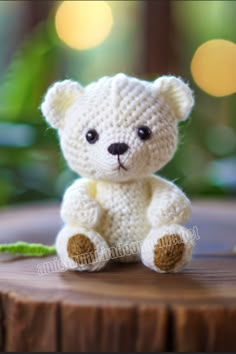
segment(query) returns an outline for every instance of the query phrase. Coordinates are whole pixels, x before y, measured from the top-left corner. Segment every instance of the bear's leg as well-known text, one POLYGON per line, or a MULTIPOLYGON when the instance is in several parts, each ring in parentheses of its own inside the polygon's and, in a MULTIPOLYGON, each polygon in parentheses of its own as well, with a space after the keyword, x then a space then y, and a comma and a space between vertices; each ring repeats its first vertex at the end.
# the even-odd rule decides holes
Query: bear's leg
POLYGON ((194 244, 193 236, 191 231, 179 225, 170 225, 166 226, 163 226, 157 229, 153 228, 143 242, 141 249, 141 258, 143 263, 148 267, 158 272, 176 272, 180 271, 183 267, 189 263, 192 257, 192 252, 194 244))
POLYGON ((66 225, 59 233, 57 237, 56 244, 56 249, 62 263, 66 269, 73 269, 79 271, 98 271, 106 265, 110 258, 110 250, 105 240, 95 231, 86 229, 82 227, 73 227, 66 225))

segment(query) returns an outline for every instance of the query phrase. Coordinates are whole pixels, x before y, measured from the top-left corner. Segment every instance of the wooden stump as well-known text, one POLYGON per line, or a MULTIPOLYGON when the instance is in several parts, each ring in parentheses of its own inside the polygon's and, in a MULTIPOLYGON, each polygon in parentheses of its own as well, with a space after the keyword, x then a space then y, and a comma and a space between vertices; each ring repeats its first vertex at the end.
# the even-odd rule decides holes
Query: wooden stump
MULTIPOLYGON (((236 209, 234 203, 196 202, 190 227, 197 226, 200 238, 197 242, 194 259, 189 267, 182 274, 158 274, 146 268, 141 264, 111 264, 104 270, 98 273, 58 272, 52 266, 55 257, 40 259, 25 259, 1 255, 0 261, 0 351, 151 351, 236 351, 236 257, 231 251, 236 241, 235 233, 236 227, 236 209), (44 269, 48 274, 40 275, 44 269)), ((52 244, 61 224, 59 217, 59 209, 57 205, 40 205, 27 207, 1 212, 0 217, 0 242, 12 242, 19 240, 52 244)))

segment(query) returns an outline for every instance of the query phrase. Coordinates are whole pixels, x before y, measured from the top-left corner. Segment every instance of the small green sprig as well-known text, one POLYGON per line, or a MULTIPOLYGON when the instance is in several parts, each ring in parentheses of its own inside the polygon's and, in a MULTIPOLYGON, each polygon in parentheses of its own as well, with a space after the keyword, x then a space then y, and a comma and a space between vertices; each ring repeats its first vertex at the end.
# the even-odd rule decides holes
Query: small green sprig
POLYGON ((23 242, 19 242, 7 244, 0 244, 0 253, 6 253, 14 255, 19 255, 27 257, 42 257, 56 254, 56 250, 55 246, 49 246, 41 244, 23 242))

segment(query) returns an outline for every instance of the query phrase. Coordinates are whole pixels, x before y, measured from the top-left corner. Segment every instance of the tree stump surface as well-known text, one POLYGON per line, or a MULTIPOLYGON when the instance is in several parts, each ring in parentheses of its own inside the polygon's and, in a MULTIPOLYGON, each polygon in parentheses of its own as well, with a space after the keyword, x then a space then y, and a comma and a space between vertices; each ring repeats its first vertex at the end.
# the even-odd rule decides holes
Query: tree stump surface
MULTIPOLYGON (((236 254, 231 253, 236 241, 236 202, 214 201, 195 201, 189 227, 197 226, 200 238, 196 243, 195 253, 192 263, 181 274, 157 274, 141 264, 122 264, 112 263, 104 270, 98 273, 60 272, 52 272, 48 262, 54 261, 57 257, 38 258, 23 258, 1 255, 0 261, 0 351, 141 351, 236 351, 236 254), (49 269, 49 274, 39 275, 42 269, 49 269)), ((13 242, 19 240, 52 244, 61 225, 58 205, 42 204, 16 208, 0 212, 0 242, 13 242)))

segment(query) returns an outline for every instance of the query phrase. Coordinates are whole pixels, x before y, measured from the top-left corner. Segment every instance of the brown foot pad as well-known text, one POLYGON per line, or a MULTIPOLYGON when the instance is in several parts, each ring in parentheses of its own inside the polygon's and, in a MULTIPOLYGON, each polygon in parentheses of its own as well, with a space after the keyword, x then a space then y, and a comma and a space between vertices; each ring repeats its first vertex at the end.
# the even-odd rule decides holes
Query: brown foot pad
POLYGON ((184 243, 181 238, 178 234, 172 234, 170 235, 166 235, 161 238, 155 246, 154 251, 154 263, 160 270, 165 271, 171 271, 175 266, 181 259, 182 258, 184 253, 185 247, 184 243))
POLYGON ((89 264, 90 263, 94 262, 96 258, 95 256, 95 252, 96 250, 94 245, 88 237, 82 234, 78 234, 76 235, 75 235, 69 239, 67 247, 68 255, 71 259, 79 265, 89 264))

